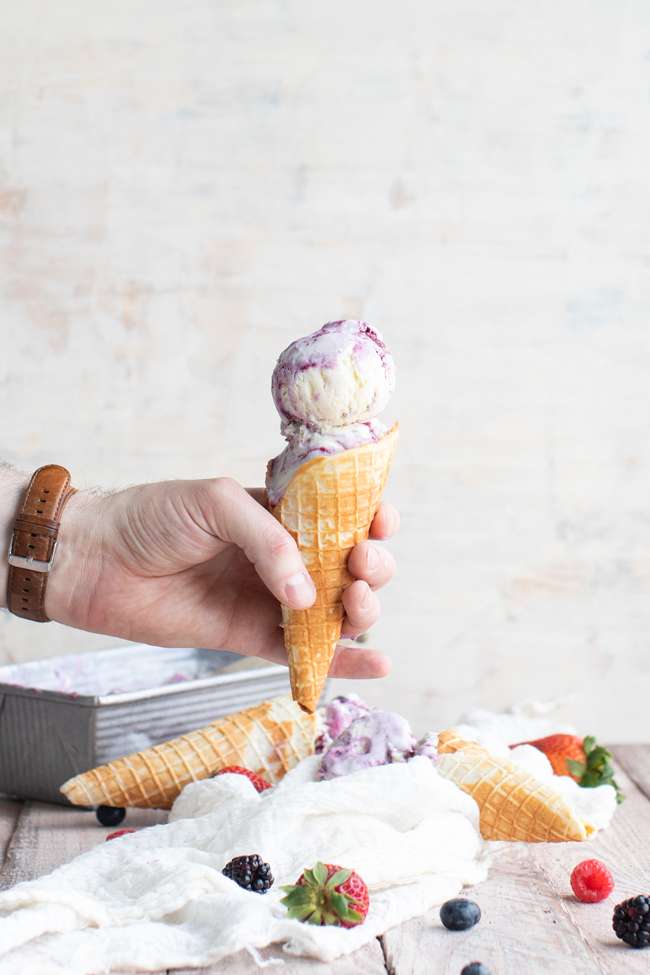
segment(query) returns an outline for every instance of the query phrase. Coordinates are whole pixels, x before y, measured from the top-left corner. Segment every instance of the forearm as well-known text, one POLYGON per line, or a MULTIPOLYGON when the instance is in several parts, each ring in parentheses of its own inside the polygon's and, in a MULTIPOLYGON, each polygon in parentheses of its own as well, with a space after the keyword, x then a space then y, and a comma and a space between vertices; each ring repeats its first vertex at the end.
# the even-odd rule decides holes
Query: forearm
POLYGON ((29 480, 28 475, 0 462, 0 608, 6 608, 7 602, 7 582, 8 564, 7 557, 12 529, 13 525, 26 491, 29 480))

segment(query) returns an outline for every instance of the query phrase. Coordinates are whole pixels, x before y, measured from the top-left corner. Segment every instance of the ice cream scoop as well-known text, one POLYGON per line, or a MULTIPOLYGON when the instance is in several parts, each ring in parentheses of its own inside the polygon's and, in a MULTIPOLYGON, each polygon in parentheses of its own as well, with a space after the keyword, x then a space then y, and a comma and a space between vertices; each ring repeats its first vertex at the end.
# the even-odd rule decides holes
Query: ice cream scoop
POLYGON ((408 722, 399 714, 387 711, 375 710, 353 720, 330 745, 323 754, 320 769, 320 779, 329 779, 367 768, 406 760, 414 755, 416 743, 408 722))
POLYGON ((279 503, 297 469, 308 461, 379 441, 389 430, 376 416, 386 405, 395 385, 395 370, 392 356, 379 332, 366 322, 355 320, 331 321, 312 334, 294 341, 280 355, 272 376, 272 396, 282 419, 281 431, 287 442, 286 449, 269 463, 267 473, 267 494, 271 506, 279 503))
POLYGON ((332 699, 327 705, 325 713, 325 726, 330 739, 337 739, 353 721, 368 714, 371 709, 358 695, 353 693, 346 696, 340 695, 332 699))
POLYGON ((384 409, 395 386, 395 373, 393 359, 378 331, 362 320, 340 320, 326 323, 321 329, 292 343, 280 355, 272 377, 272 391, 276 409, 285 420, 307 425, 317 430, 364 422, 374 417, 384 409))

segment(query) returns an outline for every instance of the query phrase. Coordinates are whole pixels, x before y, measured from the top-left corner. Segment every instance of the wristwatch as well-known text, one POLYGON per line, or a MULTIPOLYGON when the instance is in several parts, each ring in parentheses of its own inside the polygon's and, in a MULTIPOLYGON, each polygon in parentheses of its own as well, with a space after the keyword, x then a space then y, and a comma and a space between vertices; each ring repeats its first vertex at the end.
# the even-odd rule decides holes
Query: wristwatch
POLYGON ((23 505, 14 523, 8 558, 9 564, 7 598, 7 607, 13 614, 38 623, 50 621, 44 610, 44 603, 48 574, 52 566, 56 549, 61 516, 64 506, 75 491, 70 484, 70 474, 67 469, 58 465, 47 465, 36 470, 30 481, 23 505))

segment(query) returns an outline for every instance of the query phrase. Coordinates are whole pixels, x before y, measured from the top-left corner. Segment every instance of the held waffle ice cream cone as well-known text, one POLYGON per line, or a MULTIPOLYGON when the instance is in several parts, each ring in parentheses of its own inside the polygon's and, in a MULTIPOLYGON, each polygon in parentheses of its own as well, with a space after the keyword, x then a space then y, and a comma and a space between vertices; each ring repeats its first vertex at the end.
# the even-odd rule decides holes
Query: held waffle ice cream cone
POLYGON ((493 756, 477 743, 462 739, 453 728, 439 734, 436 767, 441 775, 449 779, 475 799, 480 811, 480 826, 483 839, 534 842, 584 841, 591 830, 579 818, 563 797, 533 775, 509 760, 493 756))
POLYGON ((316 728, 316 716, 304 713, 287 695, 264 702, 257 706, 219 719, 204 728, 134 754, 113 761, 68 780, 60 789, 73 805, 106 805, 120 807, 169 808, 185 786, 190 782, 213 776, 221 769, 233 765, 243 766, 257 773, 273 785, 300 761, 312 753, 316 728))
POLYGON ((337 642, 340 638, 343 616, 342 592, 352 580, 346 568, 347 558, 353 546, 368 538, 370 525, 378 506, 388 474, 397 435, 395 426, 377 442, 329 456, 310 460, 298 469, 278 505, 270 507, 272 512, 296 540, 316 588, 317 597, 313 607, 298 611, 282 606, 285 646, 288 654, 293 696, 303 709, 314 712, 320 698, 337 642))
POLYGON ((384 407, 394 387, 394 362, 379 333, 365 322, 348 320, 328 323, 318 331, 291 344, 279 357, 272 379, 273 399, 282 418, 282 431, 288 442, 286 450, 267 465, 267 488, 270 510, 296 540, 318 594, 314 606, 302 611, 283 606, 284 639, 289 661, 293 698, 310 713, 317 707, 341 630, 343 618, 342 593, 352 580, 346 569, 347 557, 356 543, 366 540, 386 482, 397 438, 397 424, 390 429, 374 417, 384 407))

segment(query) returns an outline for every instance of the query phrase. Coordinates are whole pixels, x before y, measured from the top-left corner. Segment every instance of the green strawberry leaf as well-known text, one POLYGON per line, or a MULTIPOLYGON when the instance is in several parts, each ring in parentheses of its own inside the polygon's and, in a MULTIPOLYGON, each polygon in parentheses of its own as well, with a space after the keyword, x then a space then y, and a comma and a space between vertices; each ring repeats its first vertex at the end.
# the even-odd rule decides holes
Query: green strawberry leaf
POLYGON ((309 903, 313 902, 313 897, 308 888, 297 886, 290 890, 282 901, 294 904, 297 903, 309 903))
POLYGON ((344 919, 350 921, 360 923, 363 919, 361 913, 353 909, 349 909, 344 919))
POLYGON ((596 742, 596 738, 593 736, 586 736, 583 741, 583 748, 587 756, 597 747, 596 742))
POLYGON ((301 912, 306 909, 311 910, 313 909, 313 902, 307 901, 284 899, 281 902, 290 914, 294 912, 301 912))
POLYGON ((305 923, 319 924, 320 922, 314 912, 313 905, 309 905, 302 909, 289 914, 291 917, 305 923))
POLYGON ((587 767, 585 763, 570 759, 566 759, 566 765, 569 772, 580 780, 585 772, 587 767))
POLYGON ((349 908, 349 901, 347 897, 340 893, 333 893, 330 897, 330 903, 337 916, 342 917, 346 915, 349 908))
POLYGON ((352 871, 344 868, 336 872, 327 883, 328 887, 335 888, 345 883, 350 878, 352 871))
POLYGON ((303 877, 306 885, 313 887, 317 886, 317 881, 314 872, 314 868, 306 868, 303 872, 303 877))
POLYGON ((319 886, 323 886, 327 881, 328 871, 326 866, 322 862, 318 861, 312 869, 311 873, 319 886))
POLYGON ((567 760, 567 766, 579 776, 579 784, 586 788, 593 788, 603 784, 609 784, 615 789, 617 801, 619 804, 624 800, 624 796, 615 779, 611 753, 602 746, 598 745, 594 736, 586 736, 583 742, 583 746, 587 758, 586 766, 567 760), (575 770, 572 766, 576 766, 575 770))

